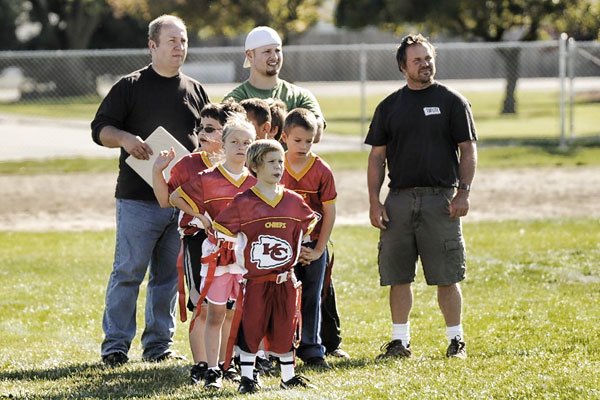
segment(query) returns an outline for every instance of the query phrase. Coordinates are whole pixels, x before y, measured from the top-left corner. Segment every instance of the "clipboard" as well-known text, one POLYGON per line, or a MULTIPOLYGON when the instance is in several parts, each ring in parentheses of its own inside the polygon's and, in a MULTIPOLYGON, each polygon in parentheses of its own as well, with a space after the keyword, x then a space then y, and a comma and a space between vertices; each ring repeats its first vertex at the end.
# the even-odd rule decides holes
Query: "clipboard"
POLYGON ((129 155, 125 161, 130 167, 152 187, 153 165, 161 150, 169 150, 172 146, 175 151, 176 157, 163 172, 166 180, 168 181, 171 169, 177 161, 182 157, 191 153, 165 129, 160 125, 148 137, 145 141, 152 149, 153 153, 148 160, 141 160, 129 155))

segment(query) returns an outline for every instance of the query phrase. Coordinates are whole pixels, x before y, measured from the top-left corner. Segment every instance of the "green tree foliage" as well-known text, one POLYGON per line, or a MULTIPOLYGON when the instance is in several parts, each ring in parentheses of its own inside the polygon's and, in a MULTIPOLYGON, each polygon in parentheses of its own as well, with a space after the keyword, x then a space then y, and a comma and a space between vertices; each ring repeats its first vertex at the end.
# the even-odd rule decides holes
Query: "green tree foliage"
POLYGON ((0 23, 0 49, 68 49, 138 47, 146 42, 146 28, 149 21, 163 14, 174 14, 183 18, 188 26, 191 42, 195 39, 196 33, 203 37, 222 35, 231 37, 245 33, 257 25, 268 25, 279 31, 284 39, 291 34, 303 33, 317 22, 319 7, 324 0, 258 0, 254 1, 240 0, 48 0, 0 0, 0 23), (14 32, 18 23, 33 24, 40 27, 40 32, 22 44, 18 40, 14 32))
MULTIPOLYGON (((481 40, 489 42, 497 42, 505 40, 510 32, 511 40, 528 41, 538 40, 544 35, 552 35, 564 30, 576 38, 597 38, 600 26, 600 12, 598 2, 594 0, 435 0, 424 1, 403 0, 340 0, 336 9, 336 25, 357 29, 369 25, 373 25, 399 33, 407 23, 417 24, 421 28, 432 33, 447 33, 461 36, 468 40, 481 40)), ((499 52, 505 65, 507 84, 507 90, 502 110, 503 114, 516 112, 514 93, 518 76, 520 49, 516 48, 502 48, 499 52)))
POLYGON ((578 40, 600 40, 600 1, 594 0, 587 2, 583 2, 577 7, 571 7, 565 10, 560 19, 557 20, 555 28, 559 32, 566 32, 570 36, 578 40))
POLYGON ((105 0, 30 0, 29 21, 41 24, 41 32, 24 45, 30 49, 84 49, 88 47, 91 37, 104 17, 110 13, 110 8, 105 0))
POLYGON ((16 20, 21 12, 21 1, 17 0, 0 0, 0 47, 9 50, 19 49, 19 44, 16 35, 16 20))
POLYGON ((339 0, 335 17, 337 25, 354 29, 372 25, 396 32, 401 31, 406 23, 417 24, 432 33, 443 32, 459 35, 469 40, 481 40, 492 42, 503 40, 505 33, 515 29, 523 31, 520 40, 538 40, 544 32, 551 32, 557 29, 565 30, 571 37, 592 39, 597 38, 600 32, 600 3, 596 0, 432 0, 425 1, 403 0, 339 0))
POLYGON ((256 25, 269 25, 279 32, 285 38, 291 33, 303 33, 318 21, 318 9, 324 0, 257 0, 253 1, 241 0, 151 0, 131 0, 127 1, 107 0, 116 12, 134 15, 142 15, 144 19, 148 21, 164 13, 171 13, 182 17, 185 21, 190 32, 197 32, 201 37, 224 36, 230 37, 246 33, 256 25))

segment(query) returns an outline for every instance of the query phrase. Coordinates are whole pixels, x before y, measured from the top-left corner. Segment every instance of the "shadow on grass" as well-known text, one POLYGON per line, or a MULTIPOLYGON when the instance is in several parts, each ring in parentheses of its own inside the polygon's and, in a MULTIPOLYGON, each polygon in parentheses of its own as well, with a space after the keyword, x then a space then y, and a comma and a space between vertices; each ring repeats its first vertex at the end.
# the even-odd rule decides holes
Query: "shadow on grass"
POLYGON ((79 364, 55 367, 43 369, 25 369, 0 372, 0 380, 55 380, 74 375, 75 374, 86 374, 90 372, 105 369, 100 363, 87 363, 83 364, 79 364))
MULTIPOLYGON (((35 368, 0 372, 0 381, 12 381, 18 389, 13 393, 5 393, 6 398, 22 398, 35 399, 40 398, 54 400, 69 398, 103 398, 122 399, 134 397, 141 398, 155 396, 195 398, 231 398, 237 396, 237 384, 225 383, 223 391, 207 391, 201 386, 190 386, 189 381, 189 365, 184 363, 154 364, 139 362, 131 362, 123 366, 109 369, 100 363, 85 363, 43 368, 35 368)), ((370 358, 355 358, 350 360, 332 360, 333 372, 337 371, 341 372, 356 369, 361 369, 374 362, 370 358)), ((280 391, 278 378, 263 378, 262 392, 280 391)), ((297 373, 328 373, 328 371, 321 371, 305 367, 300 362, 296 369, 297 373)))
MULTIPOLYGON (((353 358, 349 360, 344 360, 328 361, 331 366, 333 370, 348 370, 353 369, 362 368, 373 362, 373 359, 363 358, 353 358)), ((327 370, 319 369, 314 367, 308 366, 300 362, 296 369, 296 373, 311 372, 327 372, 327 370)))
POLYGON ((118 399, 136 397, 145 397, 159 395, 170 397, 181 397, 176 394, 181 390, 188 392, 195 398, 229 398, 235 395, 237 386, 228 387, 218 392, 206 392, 201 385, 194 387, 189 384, 189 366, 185 364, 161 364, 137 363, 133 362, 117 368, 107 368, 100 363, 90 364, 77 364, 37 369, 29 369, 0 372, 0 381, 15 381, 18 388, 14 393, 5 393, 6 398, 27 398, 62 399, 75 397, 80 398, 109 398, 118 399), (31 383, 30 387, 24 382, 31 383))

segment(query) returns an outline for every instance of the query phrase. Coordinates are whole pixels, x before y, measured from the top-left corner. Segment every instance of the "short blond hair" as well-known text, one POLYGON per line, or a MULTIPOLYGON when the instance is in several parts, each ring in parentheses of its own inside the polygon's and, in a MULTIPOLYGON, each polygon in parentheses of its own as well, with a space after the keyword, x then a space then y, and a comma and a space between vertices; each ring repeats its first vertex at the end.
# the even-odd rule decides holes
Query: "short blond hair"
POLYGON ((266 154, 276 151, 280 152, 283 156, 285 154, 284 150, 282 146, 278 141, 271 139, 260 139, 253 142, 247 150, 246 161, 247 166, 253 176, 256 176, 256 171, 259 167, 263 165, 266 154))
POLYGON ((232 113, 227 119, 223 126, 222 141, 224 144, 226 139, 231 133, 238 131, 246 131, 252 134, 253 139, 257 138, 256 137, 256 131, 254 126, 251 122, 246 119, 246 116, 238 113, 232 113))

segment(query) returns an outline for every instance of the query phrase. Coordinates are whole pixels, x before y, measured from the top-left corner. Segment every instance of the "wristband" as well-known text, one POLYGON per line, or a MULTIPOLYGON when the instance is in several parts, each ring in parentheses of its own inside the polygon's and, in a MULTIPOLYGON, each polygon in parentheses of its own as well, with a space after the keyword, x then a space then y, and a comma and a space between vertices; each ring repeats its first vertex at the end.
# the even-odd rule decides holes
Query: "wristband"
POLYGON ((459 183, 458 188, 458 189, 467 191, 468 192, 470 191, 471 185, 466 183, 459 183))

